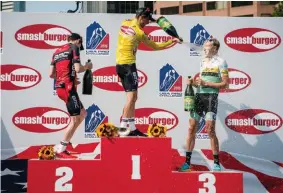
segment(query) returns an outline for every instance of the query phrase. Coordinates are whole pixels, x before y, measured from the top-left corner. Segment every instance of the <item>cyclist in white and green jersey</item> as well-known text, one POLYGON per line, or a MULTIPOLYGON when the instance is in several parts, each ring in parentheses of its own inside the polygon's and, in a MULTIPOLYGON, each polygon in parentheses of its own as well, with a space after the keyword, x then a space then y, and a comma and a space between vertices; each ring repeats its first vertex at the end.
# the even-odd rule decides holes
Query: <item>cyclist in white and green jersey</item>
POLYGON ((197 89, 195 101, 195 110, 190 112, 190 118, 189 122, 190 126, 188 134, 187 141, 186 161, 179 170, 182 172, 186 171, 190 171, 190 162, 193 149, 195 144, 196 130, 197 123, 200 119, 204 115, 206 123, 206 129, 210 139, 211 144, 211 148, 214 156, 214 162, 213 171, 220 171, 221 169, 219 161, 219 145, 215 130, 215 125, 218 103, 218 94, 220 89, 228 88, 229 82, 228 66, 225 60, 218 56, 218 52, 220 45, 219 41, 213 38, 206 41, 203 46, 203 54, 202 60, 200 63, 200 76, 194 81, 191 79, 187 80, 188 85, 192 84, 197 89))

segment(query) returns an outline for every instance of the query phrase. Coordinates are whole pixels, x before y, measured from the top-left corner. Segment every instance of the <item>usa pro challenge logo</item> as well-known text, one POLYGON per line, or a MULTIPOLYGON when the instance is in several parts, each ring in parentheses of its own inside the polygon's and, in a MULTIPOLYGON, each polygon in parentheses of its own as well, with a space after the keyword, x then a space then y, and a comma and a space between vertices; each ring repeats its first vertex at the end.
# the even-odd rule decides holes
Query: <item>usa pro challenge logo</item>
POLYGON ((167 63, 167 64, 160 69, 160 73, 159 90, 160 91, 159 96, 162 97, 182 97, 182 76, 179 75, 177 71, 173 68, 173 66, 167 63))
POLYGON ((199 121, 198 125, 197 126, 196 138, 199 139, 209 139, 208 132, 207 134, 206 128, 206 124, 204 116, 202 116, 199 121))
POLYGON ((101 124, 103 123, 107 123, 108 122, 108 118, 97 105, 93 104, 86 110, 87 112, 87 116, 85 120, 85 138, 94 138, 96 137, 95 132, 96 128, 101 124))
MULTIPOLYGON (((203 45, 205 41, 211 37, 212 37, 202 25, 198 24, 197 25, 193 27, 190 31, 190 43, 192 43, 198 45, 203 45)), ((200 56, 200 53, 195 51, 192 49, 190 49, 190 56, 200 56)))
POLYGON ((109 55, 109 34, 105 32, 103 28, 100 25, 100 24, 94 21, 94 22, 87 27, 86 32, 86 54, 89 55, 109 55))

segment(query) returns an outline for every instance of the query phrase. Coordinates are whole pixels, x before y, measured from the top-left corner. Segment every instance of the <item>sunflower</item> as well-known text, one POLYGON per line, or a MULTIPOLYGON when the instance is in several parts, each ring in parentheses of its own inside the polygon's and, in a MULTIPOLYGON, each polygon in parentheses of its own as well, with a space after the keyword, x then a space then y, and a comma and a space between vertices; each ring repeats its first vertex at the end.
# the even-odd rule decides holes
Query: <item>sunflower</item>
POLYGON ((119 136, 118 132, 118 128, 112 124, 110 123, 102 123, 104 124, 100 124, 97 128, 95 132, 96 132, 96 136, 99 137, 117 137, 119 136))
POLYGON ((167 127, 159 124, 154 123, 153 125, 149 125, 147 133, 148 135, 148 137, 166 137, 166 135, 167 127))
POLYGON ((38 155, 39 159, 44 160, 54 160, 55 158, 55 152, 53 148, 53 146, 44 146, 39 150, 38 155))

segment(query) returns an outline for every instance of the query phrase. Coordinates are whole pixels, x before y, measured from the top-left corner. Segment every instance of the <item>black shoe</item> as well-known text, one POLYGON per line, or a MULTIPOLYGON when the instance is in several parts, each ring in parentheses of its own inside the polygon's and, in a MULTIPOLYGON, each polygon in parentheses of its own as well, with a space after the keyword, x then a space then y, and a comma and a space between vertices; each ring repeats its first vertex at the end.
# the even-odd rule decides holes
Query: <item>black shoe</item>
POLYGON ((146 137, 148 136, 137 129, 135 130, 130 132, 128 136, 141 136, 146 137))

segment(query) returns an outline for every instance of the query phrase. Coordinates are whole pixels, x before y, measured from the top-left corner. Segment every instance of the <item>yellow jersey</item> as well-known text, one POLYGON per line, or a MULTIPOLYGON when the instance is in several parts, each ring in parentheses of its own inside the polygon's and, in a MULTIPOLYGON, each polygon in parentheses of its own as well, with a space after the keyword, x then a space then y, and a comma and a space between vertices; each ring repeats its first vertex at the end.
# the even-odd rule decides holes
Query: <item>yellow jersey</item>
POLYGON ((172 44, 173 42, 172 40, 162 43, 157 43, 151 40, 150 39, 139 26, 137 19, 133 18, 135 19, 131 19, 125 20, 123 21, 119 31, 118 42, 117 48, 116 51, 116 64, 131 64, 136 62, 136 54, 138 45, 142 42, 144 43, 155 50, 163 49, 164 48, 172 44))

